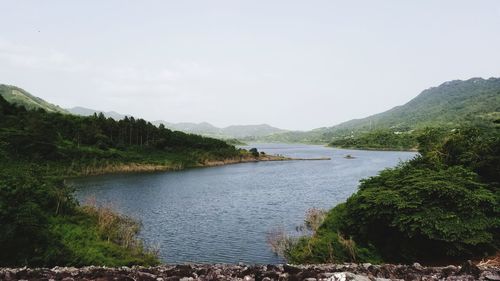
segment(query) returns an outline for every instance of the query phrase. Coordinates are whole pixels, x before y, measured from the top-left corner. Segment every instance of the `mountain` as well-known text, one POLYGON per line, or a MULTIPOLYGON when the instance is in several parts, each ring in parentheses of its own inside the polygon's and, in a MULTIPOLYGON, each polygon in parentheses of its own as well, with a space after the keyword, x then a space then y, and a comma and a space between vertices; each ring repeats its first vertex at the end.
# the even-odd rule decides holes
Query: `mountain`
MULTIPOLYGON (((220 128, 206 122, 196 123, 187 122, 173 123, 161 120, 151 122, 156 126, 163 124, 165 127, 175 131, 181 131, 187 133, 196 134, 211 137, 223 139, 248 138, 253 138, 264 137, 269 135, 287 132, 287 130, 276 128, 266 124, 254 125, 234 125, 223 128, 220 128)), ((125 115, 112 111, 105 112, 100 110, 91 109, 83 107, 74 107, 66 109, 68 111, 72 114, 84 116, 89 116, 95 113, 103 113, 105 117, 109 117, 119 121, 129 115, 125 115)))
POLYGON ((127 116, 132 116, 130 115, 125 115, 118 113, 114 111, 110 111, 106 112, 104 111, 91 109, 83 107, 75 107, 71 108, 65 109, 72 114, 76 115, 85 116, 90 116, 96 113, 96 114, 103 113, 105 117, 112 118, 116 120, 120 120, 125 118, 127 116))
POLYGON ((395 132, 405 132, 428 126, 437 126, 452 127, 467 121, 475 120, 496 119, 500 118, 500 78, 492 78, 486 79, 476 78, 465 80, 455 80, 446 82, 436 87, 426 89, 413 99, 403 105, 395 107, 387 111, 360 119, 354 119, 331 127, 321 128, 306 132, 288 132, 269 136, 259 139, 263 141, 315 142, 321 143, 329 142, 336 138, 354 135, 378 129, 389 129, 395 132))
POLYGON ((231 136, 235 138, 242 138, 250 136, 258 137, 270 135, 278 133, 282 133, 287 131, 287 130, 276 128, 266 124, 261 124, 259 125, 235 125, 226 127, 222 129, 223 134, 231 136))
POLYGON ((7 101, 12 104, 21 105, 30 110, 35 109, 41 108, 48 112, 58 112, 66 114, 69 114, 69 112, 62 108, 56 105, 49 103, 42 99, 34 96, 22 89, 11 85, 0 84, 0 95, 7 101))
POLYGON ((348 121, 327 129, 332 130, 346 129, 353 130, 368 130, 372 128, 389 128, 405 130, 412 129, 418 127, 437 125, 454 125, 463 120, 491 115, 500 114, 500 78, 493 78, 487 79, 477 78, 473 78, 465 81, 457 80, 446 82, 437 87, 433 87, 425 90, 416 97, 404 105, 395 107, 390 110, 361 119, 356 119, 348 121))
POLYGON ((171 123, 159 120, 152 123, 157 125, 162 124, 166 127, 175 130, 184 131, 182 132, 197 134, 219 138, 229 139, 232 138, 245 138, 250 137, 257 138, 279 133, 286 132, 287 130, 277 128, 266 124, 252 125, 234 125, 222 128, 217 127, 207 122, 197 123, 171 123))

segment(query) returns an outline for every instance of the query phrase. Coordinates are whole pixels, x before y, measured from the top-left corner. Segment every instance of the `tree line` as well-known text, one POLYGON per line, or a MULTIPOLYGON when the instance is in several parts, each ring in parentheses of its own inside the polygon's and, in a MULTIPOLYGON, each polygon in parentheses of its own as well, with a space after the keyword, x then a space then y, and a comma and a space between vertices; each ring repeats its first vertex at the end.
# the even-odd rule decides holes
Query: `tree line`
POLYGON ((23 107, 10 104, 0 96, 0 145, 15 157, 25 156, 46 159, 73 158, 70 152, 83 147, 90 147, 102 150, 116 149, 124 151, 130 149, 174 151, 189 150, 201 150, 215 152, 224 155, 231 155, 236 153, 236 149, 223 141, 202 136, 169 130, 162 125, 158 127, 143 119, 137 119, 133 117, 127 117, 118 121, 111 118, 107 118, 101 113, 88 117, 69 115, 58 113, 48 113, 41 109, 35 110, 27 110, 23 107))

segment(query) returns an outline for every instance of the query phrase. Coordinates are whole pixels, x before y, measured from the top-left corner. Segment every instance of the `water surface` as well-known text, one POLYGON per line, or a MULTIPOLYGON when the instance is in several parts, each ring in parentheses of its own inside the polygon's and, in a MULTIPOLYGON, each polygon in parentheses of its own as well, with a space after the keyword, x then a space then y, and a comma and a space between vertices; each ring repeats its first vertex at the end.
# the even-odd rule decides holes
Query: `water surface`
POLYGON ((168 263, 194 262, 199 263, 277 263, 283 261, 268 250, 265 240, 267 231, 277 227, 283 227, 288 231, 293 231, 303 220, 305 212, 311 207, 330 208, 343 201, 356 191, 359 180, 374 175, 383 168, 395 166, 401 161, 412 158, 415 154, 407 152, 358 151, 336 149, 310 145, 268 144, 260 144, 252 146, 271 154, 280 154, 293 157, 332 157, 327 161, 294 161, 247 163, 216 167, 189 169, 184 171, 109 175, 76 179, 72 182, 77 189, 77 198, 81 201, 93 196, 101 203, 109 203, 121 212, 141 220, 144 226, 140 235, 148 244, 159 247, 161 259, 168 263), (348 154, 354 155, 355 159, 342 158, 348 154))

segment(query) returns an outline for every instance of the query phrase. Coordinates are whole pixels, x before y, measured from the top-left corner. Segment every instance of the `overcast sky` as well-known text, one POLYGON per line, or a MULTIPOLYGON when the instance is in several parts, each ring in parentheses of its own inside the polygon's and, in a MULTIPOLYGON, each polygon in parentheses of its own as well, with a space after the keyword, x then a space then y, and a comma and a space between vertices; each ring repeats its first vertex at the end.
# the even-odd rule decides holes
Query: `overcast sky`
POLYGON ((495 0, 357 1, 240 1, 236 0, 220 1, 87 1, 6 1, 0 0, 0 83, 16 85, 50 102, 66 107, 80 106, 129 114, 151 120, 162 119, 171 122, 209 122, 219 126, 266 123, 288 129, 309 129, 326 126, 380 112, 404 103, 426 88, 438 85, 447 80, 500 76, 500 1, 495 0))

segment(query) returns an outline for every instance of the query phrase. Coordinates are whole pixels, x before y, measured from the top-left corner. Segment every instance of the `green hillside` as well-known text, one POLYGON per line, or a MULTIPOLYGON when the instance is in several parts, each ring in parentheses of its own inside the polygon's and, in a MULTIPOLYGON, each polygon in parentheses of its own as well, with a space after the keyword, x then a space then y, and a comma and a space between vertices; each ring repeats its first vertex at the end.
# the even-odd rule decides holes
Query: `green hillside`
MULTIPOLYGON (((118 121, 100 114, 86 117, 41 110, 28 110, 23 106, 9 103, 0 94, 0 223, 0 264, 4 266, 105 265, 111 266, 128 265, 150 265, 159 263, 155 253, 147 248, 137 236, 140 230, 140 223, 131 218, 114 213, 110 208, 98 206, 79 206, 73 194, 73 189, 65 184, 65 177, 117 172, 171 170, 200 166, 207 161, 220 161, 237 158, 248 155, 223 141, 176 131, 172 131, 162 126, 157 127, 143 119, 128 117, 118 121)), ((18 88, 2 87, 3 91, 18 93, 18 88)), ((41 104, 36 98, 32 101, 41 104)))
POLYGON ((395 107, 387 111, 364 118, 351 120, 331 127, 321 128, 306 132, 290 132, 273 135, 260 140, 269 141, 307 142, 328 143, 336 139, 348 137, 352 138, 374 130, 387 130, 400 133, 409 132, 427 127, 439 127, 452 128, 465 122, 481 122, 500 118, 500 78, 491 78, 487 79, 473 78, 465 81, 459 80, 449 81, 438 86, 427 89, 404 105, 395 107))
POLYGON ((500 78, 491 78, 486 80, 481 78, 473 78, 465 81, 458 80, 446 82, 437 87, 433 87, 426 90, 404 105, 396 107, 385 112, 370 116, 366 118, 352 120, 330 128, 331 131, 336 131, 344 129, 355 130, 369 130, 373 128, 391 128, 403 131, 426 126, 445 125, 453 126, 463 121, 486 117, 500 114, 500 78))
POLYGON ((14 86, 8 85, 0 84, 0 94, 4 99, 10 103, 20 105, 30 110, 41 108, 48 112, 57 112, 62 113, 69 114, 69 112, 62 108, 56 105, 49 103, 42 99, 34 96, 22 89, 14 86))

